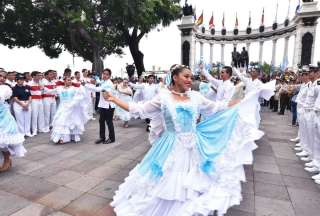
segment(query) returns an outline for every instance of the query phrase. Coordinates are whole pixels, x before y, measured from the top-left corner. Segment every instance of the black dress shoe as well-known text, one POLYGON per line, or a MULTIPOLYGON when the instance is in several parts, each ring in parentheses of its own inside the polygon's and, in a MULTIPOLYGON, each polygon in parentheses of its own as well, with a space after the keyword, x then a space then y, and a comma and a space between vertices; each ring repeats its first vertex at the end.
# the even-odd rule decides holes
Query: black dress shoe
POLYGON ((110 144, 116 142, 113 140, 109 139, 105 141, 104 140, 103 144, 110 144))
POLYGON ((150 132, 150 127, 152 126, 148 125, 147 124, 146 131, 149 132, 150 132))
POLYGON ((104 140, 106 139, 99 139, 95 141, 95 144, 100 144, 106 141, 104 140))

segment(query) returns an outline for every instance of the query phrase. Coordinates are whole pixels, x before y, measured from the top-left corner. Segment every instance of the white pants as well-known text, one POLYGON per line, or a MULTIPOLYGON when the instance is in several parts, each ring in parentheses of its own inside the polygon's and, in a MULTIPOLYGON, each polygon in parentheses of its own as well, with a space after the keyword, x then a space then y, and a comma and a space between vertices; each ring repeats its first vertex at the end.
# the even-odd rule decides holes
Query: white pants
POLYGON ((305 122, 305 114, 304 109, 298 106, 297 113, 298 111, 298 117, 299 125, 298 136, 300 139, 300 143, 303 150, 305 150, 306 141, 306 137, 305 122))
POLYGON ((320 113, 318 110, 315 114, 315 124, 314 137, 313 154, 313 162, 319 169, 320 167, 320 113))
POLYGON ((57 106, 56 101, 54 97, 47 97, 43 99, 44 113, 44 128, 47 132, 48 131, 50 126, 52 126, 52 122, 55 114, 56 112, 56 108, 57 106))
POLYGON ((305 115, 305 138, 306 142, 305 151, 307 151, 310 157, 313 158, 313 146, 314 142, 315 124, 315 114, 313 110, 306 110, 305 115))
POLYGON ((39 131, 40 132, 44 132, 45 127, 44 120, 44 115, 43 100, 41 99, 32 99, 31 105, 32 109, 32 133, 35 134, 39 131))
POLYGON ((13 108, 17 124, 19 132, 25 135, 31 133, 31 105, 29 104, 28 110, 24 110, 18 103, 14 102, 13 104, 13 108))
POLYGON ((90 118, 93 118, 94 108, 93 98, 90 96, 88 99, 87 112, 90 118))

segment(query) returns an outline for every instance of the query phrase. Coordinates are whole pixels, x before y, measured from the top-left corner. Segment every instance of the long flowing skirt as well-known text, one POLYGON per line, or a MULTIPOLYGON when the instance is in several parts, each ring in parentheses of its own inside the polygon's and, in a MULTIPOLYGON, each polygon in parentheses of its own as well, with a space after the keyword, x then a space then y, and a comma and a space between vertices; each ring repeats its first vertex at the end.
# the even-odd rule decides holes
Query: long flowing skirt
POLYGON ((19 132, 17 124, 15 120, 10 111, 9 106, 8 106, 4 104, 0 104, 0 151, 9 151, 12 156, 22 157, 26 154, 26 150, 23 145, 24 139, 24 135, 20 133, 19 132))
POLYGON ((52 122, 53 127, 51 136, 51 140, 56 143, 60 140, 63 140, 63 142, 69 142, 73 140, 77 142, 80 141, 80 135, 84 133, 85 128, 84 127, 88 120, 89 120, 89 116, 87 110, 87 106, 83 100, 78 101, 80 102, 67 101, 69 102, 61 102, 57 111, 54 117, 53 124, 52 122))

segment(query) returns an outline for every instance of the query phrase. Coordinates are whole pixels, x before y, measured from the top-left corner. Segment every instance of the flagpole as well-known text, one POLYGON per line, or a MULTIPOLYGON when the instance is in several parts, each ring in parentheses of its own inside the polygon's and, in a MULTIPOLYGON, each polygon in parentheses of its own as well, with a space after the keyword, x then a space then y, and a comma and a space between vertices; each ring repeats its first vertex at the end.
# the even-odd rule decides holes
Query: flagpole
MULTIPOLYGON (((278 11, 279 4, 277 3, 280 1, 277 1, 276 12, 275 19, 274 23, 277 23, 278 11)), ((289 1, 290 1, 291 0, 289 0, 289 1)))
POLYGON ((287 13, 287 17, 285 18, 289 18, 289 15, 291 7, 291 0, 289 0, 288 10, 287 13))

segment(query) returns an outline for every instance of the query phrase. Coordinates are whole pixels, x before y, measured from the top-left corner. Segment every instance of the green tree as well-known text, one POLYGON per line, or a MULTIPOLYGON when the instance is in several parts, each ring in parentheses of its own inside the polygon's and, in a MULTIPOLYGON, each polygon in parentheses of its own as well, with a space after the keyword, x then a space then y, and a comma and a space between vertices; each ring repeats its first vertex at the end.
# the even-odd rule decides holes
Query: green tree
POLYGON ((21 47, 27 47, 38 46, 50 57, 54 58, 59 56, 63 50, 67 50, 72 53, 92 62, 94 71, 99 73, 103 68, 103 63, 102 59, 113 53, 122 54, 122 48, 128 44, 139 75, 144 71, 143 54, 139 49, 139 43, 143 36, 149 32, 159 24, 166 26, 179 17, 180 11, 179 1, 165 0, 106 0, 102 1, 96 0, 2 0, 0 3, 0 43, 1 43, 11 48, 16 46, 21 47))
POLYGON ((102 59, 113 53, 122 54, 122 48, 125 45, 122 39, 122 32, 117 29, 113 23, 105 21, 103 16, 105 15, 104 5, 98 4, 97 2, 85 0, 4 0, 1 2, 0 19, 0 42, 10 48, 17 46, 20 47, 27 47, 37 46, 43 50, 47 56, 54 58, 58 57, 63 50, 67 50, 73 54, 80 56, 85 60, 90 60, 93 64, 93 71, 100 73, 103 68, 103 63, 102 59))
POLYGON ((178 19, 181 15, 181 8, 179 4, 180 0, 112 0, 108 2, 107 7, 110 8, 111 18, 116 25, 123 33, 122 38, 125 44, 128 45, 137 70, 138 76, 139 76, 145 71, 144 62, 144 55, 139 48, 139 44, 142 38, 153 29, 155 29, 158 25, 167 26, 173 21, 178 19))
POLYGON ((264 62, 261 67, 264 73, 269 75, 271 71, 271 65, 265 62, 264 62))

